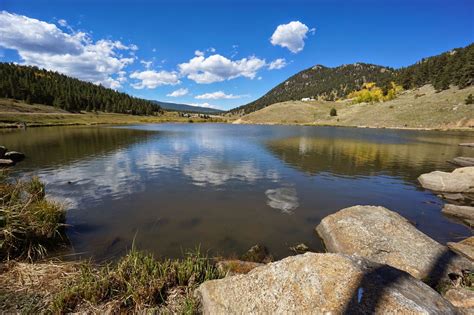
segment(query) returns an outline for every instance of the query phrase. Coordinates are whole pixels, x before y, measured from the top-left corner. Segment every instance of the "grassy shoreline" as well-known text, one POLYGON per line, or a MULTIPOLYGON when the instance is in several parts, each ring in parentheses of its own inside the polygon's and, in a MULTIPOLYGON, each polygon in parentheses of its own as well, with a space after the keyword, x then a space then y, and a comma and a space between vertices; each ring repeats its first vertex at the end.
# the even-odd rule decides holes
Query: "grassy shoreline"
POLYGON ((166 112, 163 114, 155 116, 143 116, 113 113, 97 112, 88 112, 72 113, 49 106, 38 104, 30 105, 20 101, 8 99, 0 99, 0 128, 17 128, 21 125, 25 124, 29 127, 69 126, 86 125, 114 125, 137 124, 177 122, 185 123, 194 122, 226 122, 218 116, 213 116, 208 119, 204 119, 195 114, 192 118, 186 117, 181 117, 178 112, 166 112))

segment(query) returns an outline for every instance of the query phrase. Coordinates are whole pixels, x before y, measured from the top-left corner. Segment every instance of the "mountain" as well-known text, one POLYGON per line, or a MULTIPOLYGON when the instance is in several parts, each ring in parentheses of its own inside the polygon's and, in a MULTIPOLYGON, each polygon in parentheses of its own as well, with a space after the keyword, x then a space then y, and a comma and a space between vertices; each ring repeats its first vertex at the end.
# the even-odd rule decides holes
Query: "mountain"
POLYGON ((176 111, 192 113, 213 114, 218 114, 224 112, 224 111, 217 109, 205 107, 188 105, 186 104, 181 104, 165 102, 157 101, 151 101, 158 105, 162 108, 166 110, 172 111, 176 111))
POLYGON ((349 93, 360 88, 364 82, 375 82, 380 86, 384 86, 394 79, 394 70, 390 68, 369 64, 359 63, 344 65, 334 68, 318 65, 299 72, 275 87, 262 97, 246 105, 231 110, 232 113, 242 112, 247 113, 252 112, 275 103, 292 100, 300 100, 303 98, 311 98, 329 100, 333 100, 345 96, 349 93))
POLYGON ((374 82, 385 90, 389 83, 393 81, 403 85, 406 89, 416 88, 431 83, 438 91, 446 89, 453 85, 463 88, 474 84, 474 43, 466 47, 454 49, 439 55, 424 59, 413 65, 404 68, 396 69, 372 64, 360 63, 339 66, 332 68, 318 65, 299 72, 283 82, 255 101, 231 110, 230 112, 235 114, 242 113, 246 114, 260 109, 275 103, 294 100, 300 100, 304 98, 312 98, 330 101, 347 96, 351 92, 360 89, 364 82, 374 82))
POLYGON ((155 113, 161 112, 161 108, 152 102, 142 99, 133 97, 102 86, 72 78, 53 71, 49 71, 35 67, 18 65, 11 63, 0 63, 0 97, 15 99, 24 101, 29 104, 35 103, 53 106, 72 112, 78 112, 82 110, 133 114, 138 115, 151 115, 155 113))

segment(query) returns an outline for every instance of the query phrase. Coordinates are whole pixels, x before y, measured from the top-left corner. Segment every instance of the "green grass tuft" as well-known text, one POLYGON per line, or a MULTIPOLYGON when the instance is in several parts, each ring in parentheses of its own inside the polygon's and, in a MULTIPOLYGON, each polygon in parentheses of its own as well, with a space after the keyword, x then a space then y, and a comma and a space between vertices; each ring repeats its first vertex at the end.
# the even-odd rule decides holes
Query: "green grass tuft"
POLYGON ((36 176, 27 181, 9 181, 7 173, 3 172, 0 177, 0 256, 1 260, 13 258, 25 258, 31 260, 45 257, 48 248, 53 247, 65 239, 63 231, 65 219, 65 211, 62 205, 45 199, 45 194, 44 185, 36 176))
POLYGON ((174 312, 177 306, 182 313, 194 313, 197 304, 192 295, 195 288, 204 281, 223 277, 210 259, 201 255, 199 249, 195 251, 186 253, 184 259, 158 261, 150 254, 133 249, 115 265, 108 265, 98 268, 93 268, 90 264, 83 267, 79 275, 66 284, 53 300, 51 307, 51 312, 75 312, 79 306, 85 304, 93 305, 99 308, 104 305, 113 305, 116 311, 139 311, 164 308, 165 309, 175 303, 174 312), (177 296, 180 298, 178 302, 170 301, 177 296), (174 292, 181 292, 178 295, 174 292))

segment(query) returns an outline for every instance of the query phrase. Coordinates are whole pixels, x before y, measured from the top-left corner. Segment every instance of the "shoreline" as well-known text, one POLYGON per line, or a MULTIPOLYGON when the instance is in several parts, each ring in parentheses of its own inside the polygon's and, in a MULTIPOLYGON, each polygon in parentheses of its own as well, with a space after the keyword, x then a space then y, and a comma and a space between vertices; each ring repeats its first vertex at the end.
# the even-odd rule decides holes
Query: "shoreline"
POLYGON ((397 130, 420 131, 439 131, 443 132, 454 131, 461 131, 474 132, 474 128, 467 128, 463 127, 455 128, 431 127, 405 127, 383 126, 373 126, 359 125, 325 124, 319 124, 297 123, 251 123, 241 122, 235 123, 235 121, 229 121, 228 123, 236 125, 245 125, 268 126, 297 126, 320 127, 336 127, 347 128, 370 129, 384 129, 397 130))

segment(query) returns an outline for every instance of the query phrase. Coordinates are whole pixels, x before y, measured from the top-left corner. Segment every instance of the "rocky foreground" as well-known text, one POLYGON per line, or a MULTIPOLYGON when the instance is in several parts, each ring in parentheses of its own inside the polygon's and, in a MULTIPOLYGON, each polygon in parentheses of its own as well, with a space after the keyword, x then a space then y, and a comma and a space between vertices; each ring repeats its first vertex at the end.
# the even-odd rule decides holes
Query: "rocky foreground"
POLYGON ((440 244, 418 230, 407 220, 398 214, 382 207, 366 206, 354 206, 340 211, 325 218, 316 229, 323 241, 329 253, 308 253, 291 257, 261 266, 257 264, 256 268, 244 275, 234 275, 218 280, 208 281, 201 284, 195 293, 204 314, 253 313, 388 313, 409 313, 450 314, 474 312, 474 294, 472 281, 473 261, 452 251, 447 247, 440 244))

